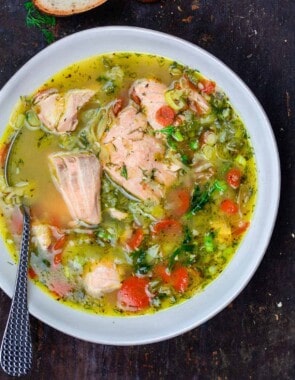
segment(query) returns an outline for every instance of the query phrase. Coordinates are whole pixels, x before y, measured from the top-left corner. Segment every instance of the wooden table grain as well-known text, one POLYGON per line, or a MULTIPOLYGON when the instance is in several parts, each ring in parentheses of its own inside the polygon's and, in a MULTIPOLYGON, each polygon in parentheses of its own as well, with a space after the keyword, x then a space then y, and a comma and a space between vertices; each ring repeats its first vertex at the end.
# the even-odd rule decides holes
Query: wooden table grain
MULTIPOLYGON (((86 13, 58 20, 54 31, 56 39, 88 28, 109 25, 127 25, 143 27, 165 32, 199 45, 219 58, 239 75, 259 99, 270 119, 279 149, 282 172, 282 193, 278 217, 271 241, 261 265, 246 288, 230 305, 211 320, 187 333, 167 341, 143 346, 117 347, 88 343, 63 334, 32 317, 34 360, 32 372, 24 378, 37 380, 130 379, 217 379, 290 380, 295 378, 294 250, 295 246, 295 171, 294 167, 295 135, 294 115, 295 111, 295 36, 295 0, 162 0, 154 3, 144 4, 135 0, 110 0, 103 5, 86 13)), ((47 45, 41 32, 35 28, 28 28, 25 23, 25 10, 22 0, 2 0, 0 14, 0 88, 28 60, 47 45)), ((3 334, 11 300, 0 290, 0 334, 3 334)), ((0 371, 0 380, 10 378, 0 371)))

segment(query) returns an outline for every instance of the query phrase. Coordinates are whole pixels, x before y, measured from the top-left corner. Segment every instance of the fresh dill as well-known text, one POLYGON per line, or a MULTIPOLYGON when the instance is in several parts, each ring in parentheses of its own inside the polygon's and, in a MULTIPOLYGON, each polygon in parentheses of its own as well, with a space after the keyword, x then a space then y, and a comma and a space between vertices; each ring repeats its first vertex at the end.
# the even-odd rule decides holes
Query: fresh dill
POLYGON ((52 43, 55 39, 53 32, 51 29, 56 25, 56 18, 53 16, 42 14, 35 6, 32 2, 33 1, 26 1, 24 4, 25 9, 27 13, 26 18, 26 25, 29 27, 35 27, 41 30, 46 42, 49 44, 52 43))
POLYGON ((125 178, 126 179, 128 179, 128 175, 127 168, 125 164, 123 164, 123 166, 121 170, 121 176, 125 178))

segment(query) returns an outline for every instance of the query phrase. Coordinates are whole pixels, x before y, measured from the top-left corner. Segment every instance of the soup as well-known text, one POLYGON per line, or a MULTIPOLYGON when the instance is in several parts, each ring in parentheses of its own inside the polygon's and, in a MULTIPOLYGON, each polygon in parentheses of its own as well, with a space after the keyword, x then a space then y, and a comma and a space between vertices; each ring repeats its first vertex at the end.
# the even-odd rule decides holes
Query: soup
POLYGON ((1 143, 1 232, 11 253, 17 258, 22 226, 21 203, 30 206, 32 230, 29 276, 33 282, 59 301, 80 309, 107 315, 130 315, 154 312, 177 304, 199 292, 222 272, 237 249, 250 224, 255 202, 257 183, 254 155, 246 129, 224 92, 212 81, 197 71, 162 57, 135 53, 115 53, 92 57, 69 66, 51 78, 32 94, 21 98, 13 113, 1 143))

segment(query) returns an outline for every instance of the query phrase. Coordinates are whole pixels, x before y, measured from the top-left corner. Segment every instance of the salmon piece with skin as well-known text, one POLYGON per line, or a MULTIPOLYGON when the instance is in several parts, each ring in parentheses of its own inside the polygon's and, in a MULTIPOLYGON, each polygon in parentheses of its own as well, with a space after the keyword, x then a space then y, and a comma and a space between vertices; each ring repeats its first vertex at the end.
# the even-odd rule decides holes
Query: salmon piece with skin
POLYGON ((60 94, 54 89, 45 90, 40 92, 36 95, 34 99, 35 109, 40 120, 49 130, 55 131, 60 119, 64 109, 64 100, 60 94))
POLYGON ((101 219, 100 193, 101 185, 101 166, 99 161, 94 154, 84 153, 65 153, 61 152, 49 156, 51 167, 51 171, 53 180, 57 189, 61 194, 73 219, 90 225, 96 225, 100 223, 101 219))
POLYGON ((166 85, 155 80, 149 79, 142 79, 135 81, 130 91, 130 96, 137 100, 134 102, 139 102, 146 116, 148 122, 154 130, 159 130, 163 128, 163 125, 157 121, 156 113, 164 106, 167 106, 167 102, 165 100, 165 93, 168 89, 166 85))
POLYGON ((68 91, 64 94, 60 94, 56 89, 50 89, 39 92, 34 99, 35 108, 40 121, 50 130, 54 132, 61 133, 70 132, 75 130, 78 124, 78 111, 92 98, 95 93, 95 91, 87 89, 76 89, 68 91))
POLYGON ((115 123, 105 135, 103 139, 104 152, 102 155, 102 162, 104 170, 109 174, 112 179, 130 193, 142 200, 149 200, 158 201, 165 193, 165 188, 170 186, 177 178, 177 168, 170 166, 162 161, 165 153, 165 149, 163 141, 147 134, 147 121, 144 114, 138 112, 135 107, 129 105, 121 111, 115 123))
POLYGON ((90 271, 85 275, 83 279, 84 287, 87 293, 91 296, 95 298, 100 298, 105 294, 110 293, 114 291, 119 289, 121 286, 120 276, 116 266, 114 263, 106 262, 105 263, 101 262, 92 267, 90 271))

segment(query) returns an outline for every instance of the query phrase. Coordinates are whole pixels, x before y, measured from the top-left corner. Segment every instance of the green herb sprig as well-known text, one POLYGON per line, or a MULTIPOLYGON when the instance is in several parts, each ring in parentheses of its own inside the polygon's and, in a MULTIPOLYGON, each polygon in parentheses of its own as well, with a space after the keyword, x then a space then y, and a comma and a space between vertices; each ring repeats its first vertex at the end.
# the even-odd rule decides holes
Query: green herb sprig
POLYGON ((128 173, 127 168, 125 164, 123 164, 121 171, 121 176, 125 178, 127 181, 128 177, 128 173))
POLYGON ((55 37, 52 30, 51 30, 56 24, 56 18, 53 16, 42 14, 35 6, 32 2, 33 1, 26 1, 24 4, 25 9, 27 13, 26 18, 26 25, 29 27, 35 27, 41 30, 46 42, 49 44, 53 42, 55 39, 55 37))
POLYGON ((184 138, 179 129, 177 129, 173 126, 169 126, 167 127, 160 129, 162 130, 157 130, 157 133, 162 133, 170 137, 171 136, 174 140, 178 142, 182 142, 184 139, 184 138))
POLYGON ((195 256, 195 251, 197 247, 194 243, 192 234, 191 233, 188 227, 186 226, 184 230, 184 237, 181 245, 170 255, 168 265, 168 269, 170 273, 176 263, 177 262, 181 262, 185 265, 191 264, 190 263, 190 261, 195 259, 196 255, 195 256))
POLYGON ((193 215, 195 215, 198 211, 202 210, 209 201, 210 201, 213 194, 216 190, 222 193, 226 190, 226 185, 223 181, 215 180, 213 184, 203 191, 200 188, 198 184, 194 190, 194 191, 189 212, 188 211, 188 216, 193 215))

